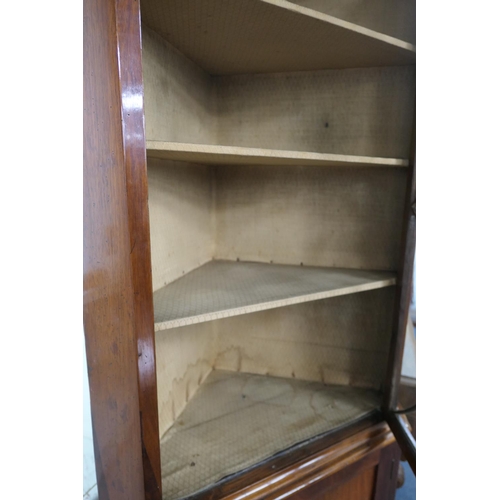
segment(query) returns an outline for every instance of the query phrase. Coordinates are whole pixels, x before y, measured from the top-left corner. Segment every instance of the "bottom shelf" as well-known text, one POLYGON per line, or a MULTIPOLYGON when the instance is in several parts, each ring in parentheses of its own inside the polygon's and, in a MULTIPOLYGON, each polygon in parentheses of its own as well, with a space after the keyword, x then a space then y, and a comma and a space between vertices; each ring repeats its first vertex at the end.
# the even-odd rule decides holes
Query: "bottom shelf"
POLYGON ((344 426, 367 415, 380 406, 380 396, 378 391, 341 386, 328 386, 320 383, 225 371, 213 371, 172 426, 161 439, 161 451, 163 498, 171 500, 184 498, 209 487, 227 477, 259 463, 286 449, 324 433, 344 426))

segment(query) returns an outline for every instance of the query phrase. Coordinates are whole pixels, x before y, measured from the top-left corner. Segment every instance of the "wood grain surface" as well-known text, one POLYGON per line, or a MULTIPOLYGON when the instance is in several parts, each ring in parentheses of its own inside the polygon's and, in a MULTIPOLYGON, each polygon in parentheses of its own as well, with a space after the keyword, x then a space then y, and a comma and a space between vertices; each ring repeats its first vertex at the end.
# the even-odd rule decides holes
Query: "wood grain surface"
POLYGON ((116 23, 116 2, 108 0, 87 0, 83 5, 84 50, 83 65, 84 110, 83 118, 84 140, 83 224, 84 228, 84 296, 83 311, 98 489, 100 500, 144 499, 144 482, 139 395, 133 271, 130 258, 129 210, 126 179, 127 170, 121 124, 122 114, 122 103, 117 54, 116 23))
POLYGON ((159 436, 153 311, 151 257, 148 203, 148 187, 144 123, 143 78, 141 40, 141 24, 139 2, 130 0, 116 0, 116 30, 119 64, 119 77, 121 96, 123 151, 126 174, 130 252, 133 286, 135 331, 137 343, 139 395, 142 437, 143 464, 146 499, 155 500, 161 498, 161 468, 158 444, 159 436))
MULTIPOLYGON (((218 496, 208 494, 193 497, 197 500, 205 500, 219 498, 226 500, 260 500, 289 498, 298 500, 316 498, 332 498, 340 500, 346 500, 341 494, 348 494, 347 499, 365 500, 361 497, 352 497, 354 493, 362 494, 366 492, 370 493, 374 488, 373 484, 369 485, 369 479, 373 480, 373 474, 368 472, 367 477, 363 477, 363 471, 374 469, 383 457, 381 456, 387 448, 394 444, 394 437, 385 423, 381 423, 351 435, 328 447, 324 440, 322 449, 283 467, 278 462, 274 464, 276 468, 267 477, 259 479, 255 474, 248 473, 246 480, 250 484, 226 495, 218 496), (340 488, 354 478, 353 484, 348 488, 338 491, 339 496, 333 496, 336 488, 340 488), (360 484, 356 484, 360 475, 360 484)), ((370 499, 369 495, 366 500, 370 499)))

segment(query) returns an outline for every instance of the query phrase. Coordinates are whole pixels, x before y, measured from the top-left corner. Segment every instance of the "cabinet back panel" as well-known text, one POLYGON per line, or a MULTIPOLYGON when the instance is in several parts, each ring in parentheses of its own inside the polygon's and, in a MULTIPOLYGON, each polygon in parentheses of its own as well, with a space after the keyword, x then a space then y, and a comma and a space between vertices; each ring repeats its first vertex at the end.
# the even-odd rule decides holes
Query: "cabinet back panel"
POLYGON ((185 57, 153 31, 143 25, 143 63, 144 97, 146 136, 148 140, 165 140, 175 142, 187 142, 207 144, 214 143, 216 127, 215 104, 213 96, 213 88, 210 76, 185 57))
POLYGON ((315 10, 364 27, 414 44, 416 37, 416 27, 415 23, 416 1, 410 0, 288 0, 292 3, 315 10))
POLYGON ((216 168, 216 259, 282 263, 286 264, 380 270, 396 270, 398 262, 406 177, 406 169, 335 168, 272 166, 232 167, 220 166, 216 168))
POLYGON ((204 323, 156 333, 155 339, 159 420, 160 437, 167 431, 203 382, 212 370, 216 355, 215 331, 213 323, 204 323))
POLYGON ((395 288, 391 287, 291 306, 158 332, 156 336, 156 351, 160 436, 167 431, 206 378, 213 369, 256 374, 343 385, 380 389, 385 374, 389 345, 395 288))
POLYGON ((261 148, 408 159, 413 107, 414 83, 414 67, 396 67, 211 77, 148 28, 144 28, 143 52, 146 132, 147 140, 261 148))
POLYGON ((395 288, 391 287, 265 311, 257 313, 229 318, 215 322, 217 331, 217 355, 214 369, 228 370, 336 384, 369 387, 379 389, 385 375, 389 345, 395 288))
POLYGON ((154 291, 177 279, 197 267, 212 259, 213 254, 214 234, 212 177, 210 167, 178 162, 148 158, 149 207, 151 231, 151 249, 153 284, 154 291))
POLYGON ((219 144, 276 149, 408 159, 413 106, 414 80, 414 67, 394 67, 260 75, 233 76, 213 78, 216 83, 218 140, 219 144))

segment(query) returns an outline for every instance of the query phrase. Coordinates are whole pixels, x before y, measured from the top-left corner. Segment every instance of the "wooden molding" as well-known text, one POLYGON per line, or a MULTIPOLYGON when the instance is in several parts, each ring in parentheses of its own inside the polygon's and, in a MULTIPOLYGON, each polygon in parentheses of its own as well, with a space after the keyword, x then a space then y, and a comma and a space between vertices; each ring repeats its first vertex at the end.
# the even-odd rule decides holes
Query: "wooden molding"
MULTIPOLYGON (((121 125, 122 105, 116 35, 116 2, 109 0, 88 0, 83 3, 83 31, 84 35, 83 72, 84 107, 83 120, 83 239, 84 243, 83 316, 89 378, 91 408, 98 491, 100 500, 144 499, 144 479, 142 463, 141 429, 137 357, 137 341, 135 329, 133 280, 130 262, 130 248, 125 156, 121 125)), ((128 0, 121 3, 134 4, 128 0)))
POLYGON ((87 355, 99 499, 134 500, 146 498, 157 500, 161 499, 161 481, 156 393, 156 379, 147 193, 146 156, 143 115, 140 19, 138 2, 130 0, 104 1, 89 0, 84 3, 84 308, 84 326, 87 355))
POLYGON ((337 485, 342 484, 362 469, 375 466, 378 462, 381 450, 395 442, 394 437, 386 423, 382 423, 356 434, 335 445, 310 456, 305 459, 283 469, 232 494, 222 497, 225 500, 254 500, 278 498, 285 498, 302 490, 328 477, 339 474, 337 485), (341 474, 348 467, 357 463, 359 467, 347 474, 341 474))
POLYGON ((139 2, 127 0, 116 0, 116 31, 119 65, 119 77, 121 98, 122 131, 126 177, 130 250, 130 260, 133 287, 135 331, 137 340, 137 356, 143 466, 146 500, 160 500, 162 496, 158 414, 153 302, 152 297, 152 280, 146 156, 146 146, 144 125, 143 80, 141 41, 141 26, 139 2))

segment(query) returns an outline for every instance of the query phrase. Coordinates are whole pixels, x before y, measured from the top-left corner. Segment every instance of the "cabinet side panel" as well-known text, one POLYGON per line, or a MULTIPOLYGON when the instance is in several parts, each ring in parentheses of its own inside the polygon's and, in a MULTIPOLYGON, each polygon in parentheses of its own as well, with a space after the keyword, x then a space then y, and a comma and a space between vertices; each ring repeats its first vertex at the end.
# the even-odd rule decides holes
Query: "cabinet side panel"
POLYGON ((248 167, 216 167, 216 258, 220 259, 271 262, 285 264, 383 270, 396 270, 398 261, 406 176, 405 169, 329 169, 321 167, 277 167, 252 166, 248 167))
POLYGON ((414 67, 388 67, 378 68, 218 77, 214 78, 217 98, 218 134, 217 140, 219 144, 262 148, 408 159, 413 108, 414 82, 414 67))
POLYGON ((216 369, 228 370, 336 384, 380 388, 385 374, 391 328, 394 293, 393 287, 281 308, 215 321, 218 334, 216 369))
POLYGON ((415 44, 416 36, 416 0, 339 0, 335 1, 327 0, 288 0, 292 3, 330 15, 396 38, 415 44))
POLYGON ((212 370, 215 359, 215 339, 213 323, 203 323, 156 333, 158 396, 160 437, 167 431, 203 382, 212 370))
POLYGON ((134 296, 135 329, 137 340, 139 375, 139 389, 143 455, 143 464, 146 500, 158 500, 162 497, 161 482, 161 460, 158 444, 159 439, 155 358, 151 257, 148 206, 148 196, 144 121, 141 34, 139 3, 131 0, 117 0, 117 31, 119 67, 122 102, 122 131, 124 144, 128 201, 130 250, 134 296))
POLYGON ((84 106, 83 121, 83 316, 89 379, 94 446, 99 498, 103 500, 136 500, 145 498, 141 433, 139 382, 132 264, 128 213, 126 153, 122 135, 122 101, 118 59, 119 45, 117 39, 117 3, 110 0, 88 0, 83 3, 83 102, 84 106))
POLYGON ((184 56, 153 31, 143 25, 143 58, 145 101, 146 140, 181 142, 204 143, 214 143, 216 129, 214 95, 211 77, 184 56))
POLYGON ((210 260, 213 254, 213 224, 212 179, 210 167, 148 158, 149 206, 151 225, 151 244, 153 279, 153 290, 156 290, 177 279, 210 260))

